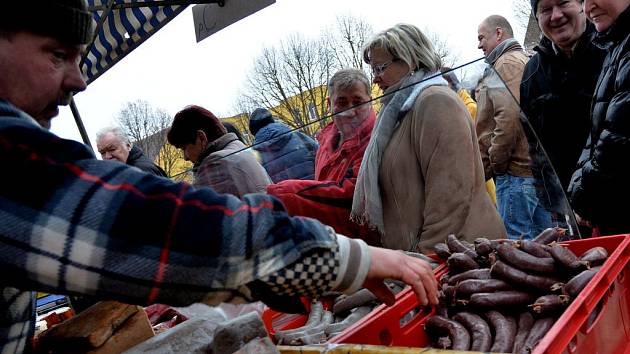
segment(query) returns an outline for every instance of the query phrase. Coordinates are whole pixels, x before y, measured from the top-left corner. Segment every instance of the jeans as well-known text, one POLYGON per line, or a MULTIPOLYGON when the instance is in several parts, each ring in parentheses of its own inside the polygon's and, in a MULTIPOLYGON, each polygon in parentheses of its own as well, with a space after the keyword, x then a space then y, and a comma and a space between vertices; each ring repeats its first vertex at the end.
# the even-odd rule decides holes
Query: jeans
POLYGON ((532 239, 545 229, 552 226, 552 221, 551 214, 540 205, 536 194, 533 177, 521 177, 508 174, 496 176, 496 186, 497 204, 498 210, 506 228, 508 238, 513 240, 524 239, 532 239))

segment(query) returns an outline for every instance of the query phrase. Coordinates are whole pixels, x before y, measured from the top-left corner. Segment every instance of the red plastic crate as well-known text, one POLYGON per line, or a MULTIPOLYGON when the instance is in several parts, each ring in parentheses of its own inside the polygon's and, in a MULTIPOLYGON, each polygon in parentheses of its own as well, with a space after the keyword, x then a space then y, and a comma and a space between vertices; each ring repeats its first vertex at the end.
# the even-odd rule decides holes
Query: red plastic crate
MULTIPOLYGON (((304 325, 308 319, 308 315, 290 314, 275 311, 268 308, 263 312, 262 319, 268 332, 271 337, 279 330, 286 330, 300 327, 304 325)), ((366 341, 362 342, 347 342, 349 341, 340 342, 338 338, 345 338, 346 333, 350 333, 356 328, 362 328, 364 323, 368 321, 372 321, 374 317, 386 311, 389 307, 383 304, 378 306, 371 312, 363 318, 338 335, 329 339, 326 343, 348 343, 371 344, 379 344, 366 341)), ((415 302, 415 296, 410 287, 408 287, 396 295, 396 307, 403 301, 408 302, 411 300, 403 300, 412 297, 415 302)), ((433 271, 438 278, 447 272, 446 264, 441 264, 433 271)), ((324 303, 324 307, 328 309, 333 305, 324 303)), ((310 306, 310 303, 304 299, 305 306, 310 306)), ((435 255, 434 259, 438 258, 435 255)))
MULTIPOLYGON (((609 253, 609 258, 598 273, 565 311, 535 349, 533 353, 577 353, 581 354, 608 353, 630 353, 630 235, 620 235, 564 242, 575 254, 580 255, 592 247, 599 246, 606 248, 609 253)), ((419 309, 415 296, 408 288, 399 297, 396 304, 391 307, 380 306, 367 319, 356 324, 337 337, 330 339, 332 343, 372 344, 377 345, 423 347, 428 346, 428 339, 424 331, 424 322, 433 314, 425 309, 419 309)), ((447 269, 442 269, 439 273, 444 273, 447 269)))
POLYGON ((630 353, 630 235, 620 235, 565 242, 574 253, 580 255, 592 247, 599 246, 606 248, 609 253, 609 258, 592 280, 574 300, 534 350, 533 354, 548 353, 578 353, 582 354, 607 353, 630 353))

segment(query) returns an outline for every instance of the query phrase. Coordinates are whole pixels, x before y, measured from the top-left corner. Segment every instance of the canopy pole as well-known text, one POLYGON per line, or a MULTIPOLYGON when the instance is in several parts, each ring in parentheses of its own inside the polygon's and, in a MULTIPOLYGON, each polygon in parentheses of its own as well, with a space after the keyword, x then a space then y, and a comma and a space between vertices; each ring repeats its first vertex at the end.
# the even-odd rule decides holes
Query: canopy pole
POLYGON ((90 142, 89 138, 83 123, 78 110, 75 103, 74 99, 73 97, 70 101, 70 108, 83 141, 86 145, 93 149, 90 142))

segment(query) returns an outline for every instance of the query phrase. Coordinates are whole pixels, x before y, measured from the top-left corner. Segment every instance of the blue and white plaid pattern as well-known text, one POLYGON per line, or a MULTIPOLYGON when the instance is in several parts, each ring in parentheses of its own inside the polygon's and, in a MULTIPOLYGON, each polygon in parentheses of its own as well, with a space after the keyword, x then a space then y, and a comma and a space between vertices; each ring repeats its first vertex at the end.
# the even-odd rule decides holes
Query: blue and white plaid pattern
POLYGON ((97 160, 83 144, 59 138, 38 126, 10 105, 0 99, 0 165, 9 167, 0 176, 0 266, 2 272, 0 306, 0 353, 22 353, 34 331, 34 291, 88 295, 139 304, 158 302, 181 306, 202 299, 207 293, 238 290, 253 280, 266 278, 307 254, 317 257, 327 251, 337 258, 335 237, 320 223, 312 219, 288 217, 279 201, 269 196, 258 194, 247 195, 241 200, 229 195, 220 195, 209 189, 195 189, 188 185, 143 173, 120 163, 97 160))

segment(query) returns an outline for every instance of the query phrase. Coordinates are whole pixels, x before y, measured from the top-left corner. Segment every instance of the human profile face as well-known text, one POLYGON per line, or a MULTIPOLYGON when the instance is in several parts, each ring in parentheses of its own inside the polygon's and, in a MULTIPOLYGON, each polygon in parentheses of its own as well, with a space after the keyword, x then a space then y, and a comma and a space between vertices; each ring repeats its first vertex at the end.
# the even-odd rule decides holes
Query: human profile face
POLYGON ((363 83, 356 81, 349 87, 343 89, 339 88, 334 91, 328 99, 329 108, 333 114, 333 121, 335 125, 345 139, 357 133, 361 125, 369 116, 371 112, 371 107, 369 103, 371 97, 368 93, 366 87, 363 83))
POLYGON ((478 49, 481 49, 486 57, 492 52, 501 41, 503 32, 501 28, 497 27, 497 28, 490 29, 487 24, 484 22, 478 26, 478 49))
POLYGON ((119 137, 112 133, 109 132, 98 138, 97 141, 97 149, 101 155, 103 160, 116 160, 123 163, 126 163, 131 149, 130 145, 124 143, 119 137))
POLYGON ((196 138, 194 143, 185 144, 180 148, 183 152, 184 158, 186 161, 190 161, 197 164, 202 153, 205 149, 207 145, 207 136, 202 130, 198 130, 196 134, 196 138))
POLYGON ((384 91, 391 86, 397 84, 400 80, 411 72, 411 68, 403 61, 392 56, 393 55, 383 48, 371 48, 368 54, 370 60, 370 64, 374 77, 373 82, 379 86, 384 91))
POLYGON ((86 46, 80 45, 67 45, 53 38, 27 32, 16 32, 0 37, 0 97, 8 101, 37 120, 41 126, 48 129, 52 118, 58 114, 58 106, 69 104, 73 92, 84 91, 86 84, 79 69, 80 56, 86 46))
POLYGON ((611 25, 615 22, 618 17, 630 4, 630 0, 584 0, 583 6, 587 17, 595 26, 596 30, 599 32, 603 32, 609 29, 611 25))
POLYGON ((586 27, 586 17, 583 11, 581 2, 577 0, 540 0, 536 14, 537 19, 542 32, 545 36, 564 51, 570 51, 573 46, 584 32, 586 27))

